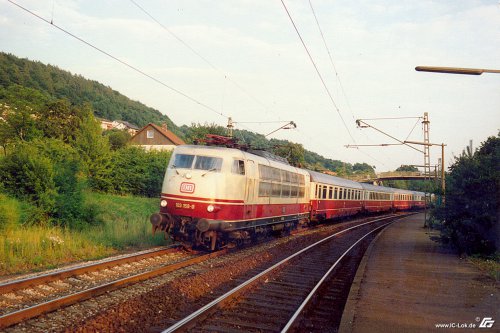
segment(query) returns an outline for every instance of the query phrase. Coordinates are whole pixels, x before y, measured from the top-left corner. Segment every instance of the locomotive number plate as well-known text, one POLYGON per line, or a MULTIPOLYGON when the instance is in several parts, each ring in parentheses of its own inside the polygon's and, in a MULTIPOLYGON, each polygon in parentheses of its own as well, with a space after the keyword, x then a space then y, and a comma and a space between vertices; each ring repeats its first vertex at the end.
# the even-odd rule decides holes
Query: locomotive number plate
POLYGON ((195 205, 194 204, 190 204, 177 202, 175 203, 175 207, 181 209, 179 208, 186 209, 190 209, 194 210, 195 209, 195 205))

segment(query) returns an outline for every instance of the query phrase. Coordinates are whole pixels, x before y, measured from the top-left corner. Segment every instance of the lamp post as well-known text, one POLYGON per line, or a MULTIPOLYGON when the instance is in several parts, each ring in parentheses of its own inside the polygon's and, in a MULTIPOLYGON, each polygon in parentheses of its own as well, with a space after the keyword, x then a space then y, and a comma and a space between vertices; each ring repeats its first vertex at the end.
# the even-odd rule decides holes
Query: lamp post
POLYGON ((480 75, 484 73, 500 73, 500 70, 490 69, 465 68, 451 67, 428 66, 416 66, 415 69, 416 71, 433 72, 440 73, 455 74, 476 75, 480 75))

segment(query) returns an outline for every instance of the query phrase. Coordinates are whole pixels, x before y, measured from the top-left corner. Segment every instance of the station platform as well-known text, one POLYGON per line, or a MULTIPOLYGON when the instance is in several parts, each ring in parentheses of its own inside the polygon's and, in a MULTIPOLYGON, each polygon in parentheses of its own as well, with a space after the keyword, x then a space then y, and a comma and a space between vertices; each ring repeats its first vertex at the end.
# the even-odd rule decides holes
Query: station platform
POLYGON ((467 332, 471 331, 492 332, 500 332, 500 285, 465 259, 461 259, 454 253, 444 248, 431 238, 439 236, 438 232, 424 228, 424 214, 420 213, 405 218, 389 226, 374 240, 365 254, 356 274, 344 311, 339 329, 340 333, 441 332, 467 332))

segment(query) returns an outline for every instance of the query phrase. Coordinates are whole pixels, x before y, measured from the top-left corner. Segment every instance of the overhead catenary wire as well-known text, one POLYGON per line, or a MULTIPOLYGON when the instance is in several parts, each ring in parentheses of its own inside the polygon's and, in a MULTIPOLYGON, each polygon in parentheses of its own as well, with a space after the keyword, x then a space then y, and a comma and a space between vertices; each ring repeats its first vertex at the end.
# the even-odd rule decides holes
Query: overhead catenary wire
POLYGON ((328 55, 329 59, 334 71, 336 77, 338 81, 345 100, 352 117, 354 121, 356 118, 352 111, 349 101, 346 94, 341 80, 333 60, 333 57, 331 53, 325 38, 318 19, 316 13, 312 4, 311 0, 309 0, 310 7, 314 17, 320 34, 324 45, 328 55))
POLYGON ((197 56, 211 68, 215 71, 224 76, 224 78, 230 82, 245 94, 265 109, 269 109, 267 105, 261 101, 256 97, 250 93, 235 81, 226 73, 220 69, 211 62, 199 52, 171 30, 164 25, 143 7, 133 0, 129 0, 133 4, 152 20, 155 22, 166 31, 174 38, 182 44, 197 56))
POLYGON ((313 65, 316 72, 329 98, 340 117, 342 122, 350 137, 353 142, 356 143, 356 141, 352 135, 337 105, 334 100, 332 95, 327 86, 317 66, 298 29, 286 5, 283 0, 281 2, 294 28, 294 29, 298 36, 310 60, 313 65))
POLYGON ((223 117, 228 118, 228 116, 205 104, 183 92, 165 83, 151 75, 136 67, 114 56, 108 52, 77 36, 65 29, 44 18, 30 10, 11 0, 7 0, 12 4, 34 16, 68 35, 92 48, 127 67, 144 76, 180 95, 202 107, 223 117))
MULTIPOLYGON (((310 7, 313 15, 321 37, 326 50, 336 78, 337 79, 348 108, 353 120, 357 120, 353 112, 348 98, 336 67, 333 58, 332 54, 329 47, 327 43, 322 29, 318 19, 311 0, 309 0, 310 7)), ((387 165, 365 152, 358 150, 362 153, 387 167, 387 165)), ((368 140, 369 138, 363 131, 362 133, 368 140)))

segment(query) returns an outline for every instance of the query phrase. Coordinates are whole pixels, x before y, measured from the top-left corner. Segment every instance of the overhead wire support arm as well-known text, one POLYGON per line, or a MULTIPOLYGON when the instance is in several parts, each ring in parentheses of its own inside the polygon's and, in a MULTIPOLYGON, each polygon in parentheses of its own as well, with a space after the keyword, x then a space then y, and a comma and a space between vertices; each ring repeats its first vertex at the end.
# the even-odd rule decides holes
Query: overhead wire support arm
POLYGON ((402 145, 405 145, 419 152, 424 153, 424 151, 418 149, 405 142, 400 140, 393 136, 389 134, 384 132, 385 131, 380 130, 373 126, 367 123, 361 119, 357 119, 356 122, 357 126, 361 128, 372 128, 377 131, 393 139, 398 142, 402 145))
POLYGON ((264 136, 266 137, 278 131, 278 130, 285 129, 293 129, 297 127, 296 123, 294 121, 290 121, 290 122, 271 132, 264 136))
POLYGON ((363 144, 349 145, 349 144, 344 146, 347 148, 356 148, 361 147, 378 146, 384 146, 382 147, 389 146, 395 146, 404 145, 399 143, 395 144, 387 144, 383 143, 385 144, 363 144))

